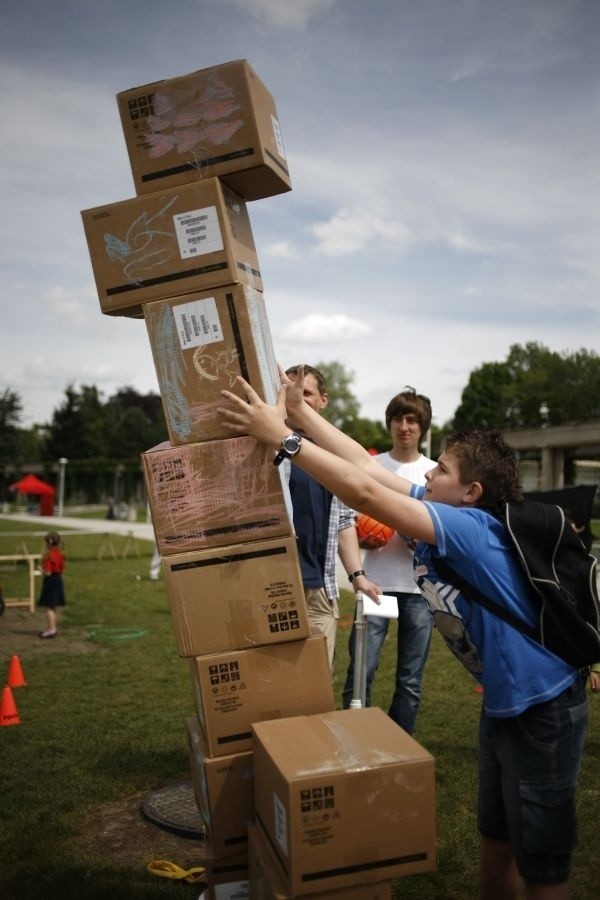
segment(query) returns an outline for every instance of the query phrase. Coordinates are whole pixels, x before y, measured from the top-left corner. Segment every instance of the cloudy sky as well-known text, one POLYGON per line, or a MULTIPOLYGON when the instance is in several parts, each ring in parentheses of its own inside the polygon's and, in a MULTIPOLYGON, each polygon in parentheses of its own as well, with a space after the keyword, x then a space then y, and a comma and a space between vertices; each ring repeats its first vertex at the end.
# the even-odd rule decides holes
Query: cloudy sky
POLYGON ((451 418, 472 370, 485 362, 505 359, 511 345, 537 341, 556 351, 600 350, 600 3, 594 0, 125 0, 21 0, 0 10, 0 329, 1 389, 17 390, 24 403, 24 425, 48 421, 69 385, 95 384, 106 398, 126 384, 146 393, 157 385, 144 322, 101 314, 79 211, 135 195, 115 97, 122 90, 236 59, 247 59, 275 97, 294 190, 248 204, 276 351, 282 364, 338 360, 355 374, 353 387, 365 416, 382 420, 387 400, 408 383, 431 397, 438 425, 451 418))

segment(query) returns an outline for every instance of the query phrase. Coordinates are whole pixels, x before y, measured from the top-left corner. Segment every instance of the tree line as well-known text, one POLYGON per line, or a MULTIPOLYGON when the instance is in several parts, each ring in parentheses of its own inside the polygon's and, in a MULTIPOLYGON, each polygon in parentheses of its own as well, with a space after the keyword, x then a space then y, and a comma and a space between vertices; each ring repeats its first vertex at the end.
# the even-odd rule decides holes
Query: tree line
POLYGON ((21 428, 23 405, 19 393, 7 387, 0 395, 0 494, 3 501, 12 499, 8 486, 26 470, 33 470, 51 484, 56 484, 59 458, 67 459, 69 476, 67 494, 86 503, 103 502, 110 495, 121 501, 135 494, 141 498, 140 454, 168 438, 161 397, 153 392, 142 394, 130 387, 123 387, 105 401, 95 385, 82 385, 78 390, 71 383, 65 390, 64 399, 54 411, 49 423, 37 424, 28 429, 21 428))
POLYGON ((581 422, 600 418, 600 357, 592 351, 583 349, 569 353, 559 353, 532 342, 522 346, 513 344, 505 362, 487 362, 472 372, 453 418, 453 426, 460 429, 479 428, 515 428, 565 424, 571 422, 581 422))
MULTIPOLYGON (((5 481, 21 474, 23 467, 38 464, 47 472, 55 472, 58 458, 68 458, 71 477, 80 469, 89 485, 91 473, 96 472, 94 493, 105 492, 116 471, 126 478, 139 472, 140 453, 168 438, 161 398, 155 393, 141 394, 130 387, 123 387, 105 400, 95 386, 69 384, 61 404, 53 411, 50 422, 22 428, 23 404, 18 392, 6 386, 0 394, 0 469, 5 481)), ((472 371, 452 420, 432 429, 432 454, 437 455, 444 435, 452 429, 534 427, 600 418, 600 357, 591 350, 558 353, 532 341, 525 346, 514 344, 503 362, 489 361, 472 371)), ((326 376, 330 401, 324 413, 327 419, 365 446, 381 452, 390 448, 391 442, 383 421, 371 420, 360 415, 360 405, 353 390, 354 373, 338 362, 321 361, 315 364, 326 376)))

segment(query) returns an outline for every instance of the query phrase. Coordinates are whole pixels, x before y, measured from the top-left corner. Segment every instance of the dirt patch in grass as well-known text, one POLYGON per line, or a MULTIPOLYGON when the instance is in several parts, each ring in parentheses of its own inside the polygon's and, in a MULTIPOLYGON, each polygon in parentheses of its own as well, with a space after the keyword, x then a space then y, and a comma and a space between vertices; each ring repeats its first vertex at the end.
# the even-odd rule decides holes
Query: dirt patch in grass
POLYGON ((82 848, 91 856, 101 857, 117 868, 145 870, 149 862, 156 859, 165 859, 175 863, 185 869, 202 864, 204 856, 204 841, 200 838, 184 837, 158 825, 144 816, 142 806, 145 795, 140 794, 103 805, 83 822, 80 837, 82 848))
POLYGON ((28 609, 20 607, 7 607, 0 617, 0 637, 1 655, 9 658, 13 655, 28 656, 59 652, 76 655, 99 651, 99 646, 89 639, 88 630, 68 628, 68 639, 63 640, 60 631, 55 639, 42 639, 38 636, 45 626, 44 612, 37 611, 32 614, 28 609))

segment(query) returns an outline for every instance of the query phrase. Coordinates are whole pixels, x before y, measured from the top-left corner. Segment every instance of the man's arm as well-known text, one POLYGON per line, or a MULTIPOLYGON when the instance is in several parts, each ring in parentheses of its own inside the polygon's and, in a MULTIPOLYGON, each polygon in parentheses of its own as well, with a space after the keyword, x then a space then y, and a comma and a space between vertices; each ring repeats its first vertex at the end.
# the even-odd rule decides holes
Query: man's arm
MULTIPOLYGON (((354 526, 345 528, 338 532, 338 554, 343 567, 348 575, 360 571, 364 571, 356 530, 354 526)), ((360 591, 366 594, 377 603, 379 603, 378 596, 382 591, 380 587, 363 574, 353 578, 351 586, 354 591, 360 591)))

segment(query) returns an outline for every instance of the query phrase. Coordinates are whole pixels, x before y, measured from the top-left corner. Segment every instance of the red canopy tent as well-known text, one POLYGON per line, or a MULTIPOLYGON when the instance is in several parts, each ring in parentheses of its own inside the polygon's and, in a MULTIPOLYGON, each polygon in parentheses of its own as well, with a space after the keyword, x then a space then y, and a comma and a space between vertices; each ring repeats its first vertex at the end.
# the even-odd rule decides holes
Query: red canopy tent
POLYGON ((41 480, 32 474, 28 474, 16 482, 9 485, 10 489, 23 494, 40 495, 40 515, 53 515, 54 511, 54 504, 55 488, 51 485, 41 480))

